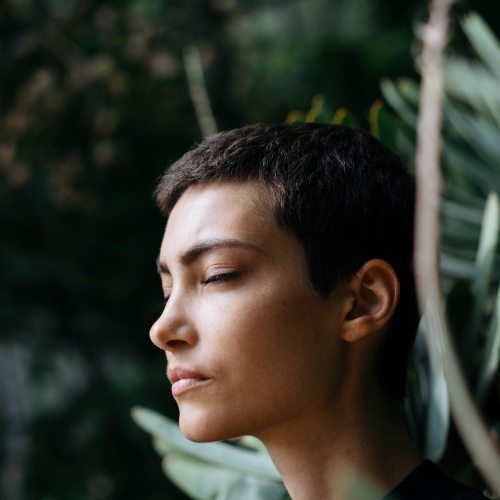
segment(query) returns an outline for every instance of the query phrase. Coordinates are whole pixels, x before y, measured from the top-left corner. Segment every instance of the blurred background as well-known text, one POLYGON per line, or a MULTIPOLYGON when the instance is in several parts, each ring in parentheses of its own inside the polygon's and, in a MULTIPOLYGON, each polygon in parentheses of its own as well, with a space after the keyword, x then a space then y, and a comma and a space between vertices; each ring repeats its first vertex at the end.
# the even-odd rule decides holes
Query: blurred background
MULTIPOLYGON (((145 405, 175 418, 176 410, 164 373, 164 355, 149 342, 148 329, 161 310, 162 293, 154 265, 165 224, 153 202, 151 192, 164 168, 202 138, 203 132, 194 107, 200 63, 206 90, 216 126, 221 130, 257 121, 283 121, 292 109, 308 109, 313 95, 322 94, 332 108, 347 107, 365 127, 371 104, 380 97, 379 82, 384 77, 414 76, 414 27, 426 14, 427 2, 420 0, 168 0, 99 0, 1 0, 0 11, 0 429, 1 499, 131 499, 184 498, 166 480, 148 436, 129 419, 132 405, 145 405)), ((455 6, 455 20, 471 9, 481 14, 497 34, 500 30, 500 5, 488 0, 464 0, 455 6)), ((453 50, 468 50, 458 32, 452 44, 453 50)))

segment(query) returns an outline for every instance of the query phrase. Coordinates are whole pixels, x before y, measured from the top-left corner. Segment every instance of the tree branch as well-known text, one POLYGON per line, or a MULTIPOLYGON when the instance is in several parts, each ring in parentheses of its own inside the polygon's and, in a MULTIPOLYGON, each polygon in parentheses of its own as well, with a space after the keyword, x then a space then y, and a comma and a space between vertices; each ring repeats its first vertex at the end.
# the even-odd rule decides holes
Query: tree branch
POLYGON ((416 157, 417 201, 415 237, 415 268, 417 284, 417 292, 420 308, 428 317, 430 326, 425 332, 427 345, 431 352, 436 353, 432 358, 439 363, 438 369, 443 372, 447 382, 452 414, 458 430, 475 464, 488 484, 496 493, 500 495, 500 456, 476 407, 467 388, 458 360, 446 320, 439 278, 439 215, 441 182, 440 175, 440 151, 442 116, 444 51, 447 39, 449 10, 454 0, 434 0, 431 5, 429 23, 422 27, 420 34, 423 42, 421 61, 422 76, 420 105, 417 129, 417 152, 416 157))
POLYGON ((207 137, 217 133, 217 125, 211 107, 210 102, 206 88, 201 60, 198 48, 194 46, 185 47, 184 54, 184 64, 188 82, 191 99, 193 103, 200 128, 203 136, 207 137))

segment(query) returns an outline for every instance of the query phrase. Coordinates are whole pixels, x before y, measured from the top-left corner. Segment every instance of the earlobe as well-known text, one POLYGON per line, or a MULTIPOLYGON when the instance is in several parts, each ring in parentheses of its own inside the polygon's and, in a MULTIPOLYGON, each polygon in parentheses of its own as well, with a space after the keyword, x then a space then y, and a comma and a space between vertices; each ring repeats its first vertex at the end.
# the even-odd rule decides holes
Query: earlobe
POLYGON ((343 340, 353 342, 370 335, 381 331, 386 327, 393 315, 399 300, 400 287, 398 278, 393 268, 385 261, 381 259, 372 259, 364 264, 351 279, 347 285, 352 297, 350 308, 344 318, 342 333, 343 340))

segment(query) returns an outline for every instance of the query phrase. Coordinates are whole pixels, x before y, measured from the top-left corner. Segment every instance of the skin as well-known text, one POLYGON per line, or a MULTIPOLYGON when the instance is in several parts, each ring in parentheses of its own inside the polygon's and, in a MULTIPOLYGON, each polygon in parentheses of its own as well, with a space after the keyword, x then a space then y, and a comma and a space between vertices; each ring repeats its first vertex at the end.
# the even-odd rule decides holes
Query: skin
POLYGON ((378 259, 367 262, 349 282, 337 287, 326 299, 316 293, 308 277, 302 248, 296 238, 279 227, 264 200, 268 199, 266 188, 257 182, 235 183, 222 182, 190 187, 179 199, 169 217, 160 251, 159 264, 164 296, 168 298, 162 314, 150 330, 151 341, 166 352, 169 369, 180 367, 197 372, 204 380, 176 397, 180 413, 180 428, 186 437, 195 441, 212 441, 252 434, 264 441, 293 499, 344 498, 334 478, 348 470, 355 470, 388 491, 420 462, 405 433, 397 402, 387 397, 372 376, 376 348, 397 304, 400 289, 396 275, 387 263, 378 259), (398 457, 392 461, 380 457, 398 457))

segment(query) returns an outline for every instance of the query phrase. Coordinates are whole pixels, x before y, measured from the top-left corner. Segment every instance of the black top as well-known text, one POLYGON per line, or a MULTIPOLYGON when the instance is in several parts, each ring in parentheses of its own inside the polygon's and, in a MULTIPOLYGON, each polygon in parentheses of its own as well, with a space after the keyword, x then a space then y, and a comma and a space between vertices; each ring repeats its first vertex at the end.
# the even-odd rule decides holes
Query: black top
POLYGON ((479 490, 464 485, 449 477, 439 470, 435 464, 427 460, 425 460, 388 494, 383 500, 475 500, 488 499, 479 490))

